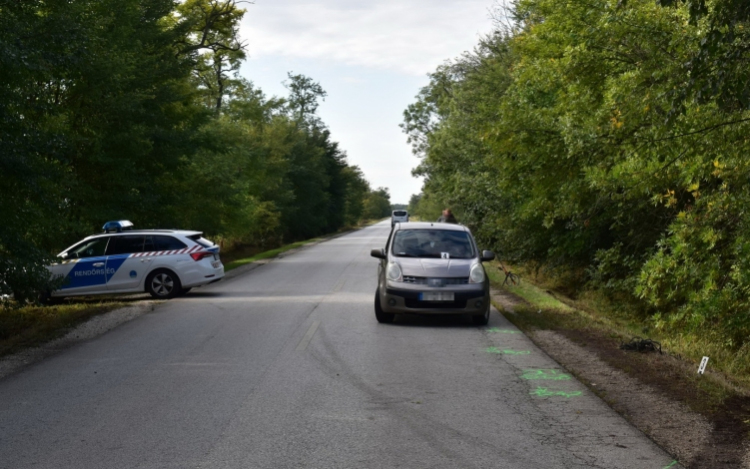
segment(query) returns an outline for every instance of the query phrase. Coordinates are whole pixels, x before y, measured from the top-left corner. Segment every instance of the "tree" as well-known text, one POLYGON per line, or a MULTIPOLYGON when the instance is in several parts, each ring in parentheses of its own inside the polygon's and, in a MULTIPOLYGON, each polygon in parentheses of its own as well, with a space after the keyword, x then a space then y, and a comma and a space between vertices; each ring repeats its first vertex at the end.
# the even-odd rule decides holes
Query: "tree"
POLYGON ((384 218, 390 216, 391 212, 390 194, 387 188, 381 187, 369 193, 364 202, 364 218, 372 220, 384 218))
POLYGON ((179 53, 191 59, 194 63, 193 76, 205 96, 206 104, 217 112, 221 110, 226 96, 230 96, 240 83, 236 75, 245 56, 245 45, 239 38, 239 25, 246 11, 238 6, 242 3, 249 3, 236 0, 188 0, 177 5, 175 22, 184 35, 179 44, 179 53))

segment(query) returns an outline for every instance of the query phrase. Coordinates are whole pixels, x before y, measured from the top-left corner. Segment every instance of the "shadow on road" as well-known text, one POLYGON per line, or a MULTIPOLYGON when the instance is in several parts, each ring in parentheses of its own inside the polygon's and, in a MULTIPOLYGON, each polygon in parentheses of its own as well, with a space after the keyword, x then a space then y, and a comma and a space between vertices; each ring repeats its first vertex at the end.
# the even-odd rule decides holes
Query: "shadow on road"
POLYGON ((402 326, 413 327, 448 328, 475 328, 480 327, 473 324, 471 318, 465 315, 456 314, 434 315, 424 315, 398 314, 391 326, 396 327, 402 326))

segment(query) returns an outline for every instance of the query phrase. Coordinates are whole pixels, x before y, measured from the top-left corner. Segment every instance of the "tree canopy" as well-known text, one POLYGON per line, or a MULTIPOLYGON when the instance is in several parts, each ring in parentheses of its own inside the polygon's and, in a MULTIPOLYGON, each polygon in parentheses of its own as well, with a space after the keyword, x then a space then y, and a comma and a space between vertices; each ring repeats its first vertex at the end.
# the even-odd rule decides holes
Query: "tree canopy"
POLYGON ((595 288, 639 306, 645 318, 657 326, 712 330, 729 348, 745 347, 750 329, 750 239, 746 209, 750 200, 749 126, 750 76, 747 67, 750 9, 745 2, 734 0, 711 2, 696 1, 606 0, 520 0, 497 17, 510 18, 468 53, 439 67, 404 115, 403 127, 422 161, 415 173, 426 177, 417 212, 435 200, 459 213, 460 219, 473 227, 482 243, 492 246, 508 260, 565 273, 575 288, 595 288))

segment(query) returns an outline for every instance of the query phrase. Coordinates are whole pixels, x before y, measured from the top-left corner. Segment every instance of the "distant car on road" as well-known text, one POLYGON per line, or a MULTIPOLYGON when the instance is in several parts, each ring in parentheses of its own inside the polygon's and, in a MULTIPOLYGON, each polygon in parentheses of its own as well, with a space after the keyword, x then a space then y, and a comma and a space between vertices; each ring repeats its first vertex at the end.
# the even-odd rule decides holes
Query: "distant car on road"
POLYGON ((50 293, 50 297, 147 292, 156 299, 168 299, 187 292, 192 288, 218 281, 224 277, 224 267, 219 256, 219 247, 203 237, 201 232, 181 230, 134 230, 131 221, 117 221, 104 224, 104 233, 87 237, 58 254, 58 262, 47 267, 54 278, 64 277, 62 287, 50 293))
POLYGON ((409 213, 405 210, 393 210, 391 218, 391 228, 397 223, 404 223, 409 221, 409 213))
POLYGON ((493 260, 495 256, 491 251, 479 251, 469 229, 461 225, 416 222, 397 226, 392 230, 384 249, 373 249, 370 255, 381 260, 378 269, 378 285, 374 300, 375 316, 380 323, 391 323, 397 314, 468 314, 476 325, 486 325, 489 319, 490 307, 489 283, 482 262, 493 260))

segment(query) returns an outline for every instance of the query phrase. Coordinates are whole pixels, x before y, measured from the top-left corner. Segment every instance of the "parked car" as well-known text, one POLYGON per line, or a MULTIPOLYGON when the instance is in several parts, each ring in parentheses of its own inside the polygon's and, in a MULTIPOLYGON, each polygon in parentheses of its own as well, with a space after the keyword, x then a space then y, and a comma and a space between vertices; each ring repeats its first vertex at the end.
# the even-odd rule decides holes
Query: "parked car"
POLYGON ((391 218, 391 224, 392 228, 396 223, 404 223, 409 221, 409 213, 405 210, 393 210, 391 218))
POLYGON ((203 237, 201 232, 182 230, 135 230, 130 221, 117 221, 104 224, 104 233, 87 237, 58 254, 59 261, 47 267, 53 277, 64 277, 62 288, 49 293, 52 297, 143 292, 148 292, 153 298, 168 299, 186 293, 192 288, 218 281, 224 277, 224 267, 219 256, 219 247, 203 237))
POLYGON ((375 316, 380 323, 391 323, 397 314, 462 314, 470 316, 475 324, 484 325, 488 323, 491 306, 488 281, 482 262, 493 260, 495 256, 491 251, 479 251, 469 229, 461 225, 416 222, 405 225, 395 225, 384 248, 371 250, 371 256, 380 259, 378 270, 378 283, 374 302, 375 316))

